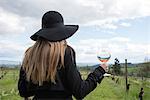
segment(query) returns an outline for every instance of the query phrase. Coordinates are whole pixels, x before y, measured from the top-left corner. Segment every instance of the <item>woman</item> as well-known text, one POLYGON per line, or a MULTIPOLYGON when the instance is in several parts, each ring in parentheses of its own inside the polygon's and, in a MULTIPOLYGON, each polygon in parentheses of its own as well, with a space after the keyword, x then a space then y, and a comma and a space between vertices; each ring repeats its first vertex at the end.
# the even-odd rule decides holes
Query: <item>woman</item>
POLYGON ((26 50, 21 69, 20 70, 20 75, 18 83, 18 88, 20 96, 27 98, 27 97, 34 96, 33 100, 72 100, 72 96, 73 96, 77 99, 82 99, 88 94, 96 88, 97 84, 97 82, 100 83, 103 78, 103 74, 105 73, 106 66, 100 66, 93 71, 93 72, 89 74, 86 80, 82 80, 80 74, 77 69, 76 65, 75 56, 75 51, 69 46, 67 44, 65 40, 66 39, 73 35, 78 29, 78 25, 64 25, 63 18, 59 12, 53 11, 48 11, 50 12, 45 13, 42 18, 42 29, 41 29, 33 35, 31 37, 32 40, 36 41, 35 44, 26 50))
POLYGON ((142 87, 139 94, 139 100, 143 100, 144 90, 142 87))

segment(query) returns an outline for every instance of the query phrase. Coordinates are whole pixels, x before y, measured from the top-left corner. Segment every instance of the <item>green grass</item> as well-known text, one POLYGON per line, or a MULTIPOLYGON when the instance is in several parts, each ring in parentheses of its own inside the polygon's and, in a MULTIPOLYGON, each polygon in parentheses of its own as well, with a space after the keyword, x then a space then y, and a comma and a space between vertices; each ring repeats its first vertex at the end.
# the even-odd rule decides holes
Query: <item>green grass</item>
POLYGON ((140 91, 140 88, 143 87, 144 89, 144 100, 149 100, 150 96, 150 83, 149 79, 142 81, 141 79, 137 78, 136 79, 132 77, 129 77, 128 80, 129 85, 130 83, 130 88, 128 92, 128 94, 125 90, 125 81, 124 77, 117 77, 119 76, 115 77, 115 79, 119 78, 119 82, 117 83, 110 78, 107 77, 103 79, 102 83, 100 84, 98 84, 97 88, 84 98, 86 99, 84 100, 138 100, 138 95, 140 91))
POLYGON ((122 97, 120 95, 116 95, 118 94, 118 91, 116 89, 121 87, 117 87, 117 85, 115 85, 112 81, 111 83, 110 79, 106 78, 102 81, 102 83, 98 85, 99 86, 84 99, 87 100, 102 100, 100 99, 105 100, 110 100, 111 97, 111 100, 120 100, 122 97))
POLYGON ((0 100, 22 100, 22 99, 18 94, 17 86, 18 78, 18 70, 8 70, 6 76, 4 76, 4 78, 0 80, 0 100))
MULTIPOLYGON (((130 77, 128 82, 131 84, 130 89, 128 93, 128 95, 125 91, 125 81, 124 77, 118 77, 118 76, 114 79, 119 78, 119 81, 116 85, 116 82, 112 80, 113 79, 107 77, 103 79, 104 80, 100 83, 102 84, 98 84, 97 88, 85 97, 84 100, 138 100, 138 94, 142 85, 144 88, 144 100, 149 100, 150 96, 150 81, 149 79, 142 81, 141 78, 130 77)), ((4 78, 2 79, 0 79, 0 100, 24 100, 18 94, 17 86, 18 78, 18 70, 8 70, 8 72, 4 78)), ((85 79, 86 79, 88 72, 82 71, 81 73, 83 74, 82 78, 85 79)), ((1 71, 0 74, 1 76, 1 71)))

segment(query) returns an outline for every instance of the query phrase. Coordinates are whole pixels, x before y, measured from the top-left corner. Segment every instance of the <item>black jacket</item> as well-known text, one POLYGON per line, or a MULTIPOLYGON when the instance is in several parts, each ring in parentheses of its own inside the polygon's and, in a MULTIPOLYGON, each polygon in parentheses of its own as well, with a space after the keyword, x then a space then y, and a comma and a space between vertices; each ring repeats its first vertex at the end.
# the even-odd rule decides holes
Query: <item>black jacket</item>
POLYGON ((103 74, 105 73, 104 69, 101 67, 96 68, 93 72, 89 74, 86 80, 82 80, 81 76, 78 70, 77 70, 75 58, 75 54, 74 50, 70 47, 69 46, 66 48, 64 61, 65 63, 65 68, 62 68, 57 70, 56 79, 56 84, 54 84, 50 82, 43 82, 45 83, 41 86, 36 85, 31 82, 26 81, 26 76, 25 72, 21 67, 20 72, 20 74, 18 84, 18 88, 20 96, 25 97, 34 96, 34 99, 37 100, 72 100, 72 95, 77 99, 82 99, 88 94, 96 88, 97 84, 97 82, 100 83, 103 78, 103 74))

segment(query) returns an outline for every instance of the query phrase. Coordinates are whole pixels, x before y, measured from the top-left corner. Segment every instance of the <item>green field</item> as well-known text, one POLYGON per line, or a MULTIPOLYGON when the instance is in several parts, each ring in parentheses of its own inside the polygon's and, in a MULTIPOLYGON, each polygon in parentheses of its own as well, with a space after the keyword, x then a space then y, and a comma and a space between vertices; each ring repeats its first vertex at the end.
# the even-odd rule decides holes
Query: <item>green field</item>
MULTIPOLYGON (((140 90, 141 86, 143 86, 144 90, 144 95, 143 100, 149 100, 150 96, 150 79, 146 79, 143 81, 142 82, 141 78, 129 77, 129 83, 131 84, 130 89, 128 93, 125 92, 125 82, 124 77, 117 77, 117 75, 115 79, 119 78, 119 79, 118 83, 117 83, 109 77, 104 78, 104 79, 101 84, 98 84, 97 88, 84 98, 84 100, 138 100, 138 94, 140 90)), ((17 86, 18 78, 18 70, 7 70, 7 74, 3 77, 5 78, 0 79, 0 100, 24 100, 18 94, 17 86)), ((82 71, 82 78, 85 79, 88 72, 82 71)), ((1 71, 0 74, 1 76, 1 71)))

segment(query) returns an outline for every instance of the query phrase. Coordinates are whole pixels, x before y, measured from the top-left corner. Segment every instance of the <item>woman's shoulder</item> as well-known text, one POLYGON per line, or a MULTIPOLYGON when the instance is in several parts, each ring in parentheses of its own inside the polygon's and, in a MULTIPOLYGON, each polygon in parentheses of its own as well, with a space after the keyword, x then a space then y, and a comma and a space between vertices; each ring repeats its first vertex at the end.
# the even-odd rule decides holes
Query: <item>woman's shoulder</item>
POLYGON ((65 52, 65 62, 70 63, 75 63, 76 61, 75 62, 76 57, 75 52, 73 48, 70 46, 68 44, 65 52))
POLYGON ((72 54, 72 52, 74 56, 75 55, 75 51, 74 50, 71 46, 67 45, 66 51, 65 54, 72 54))

